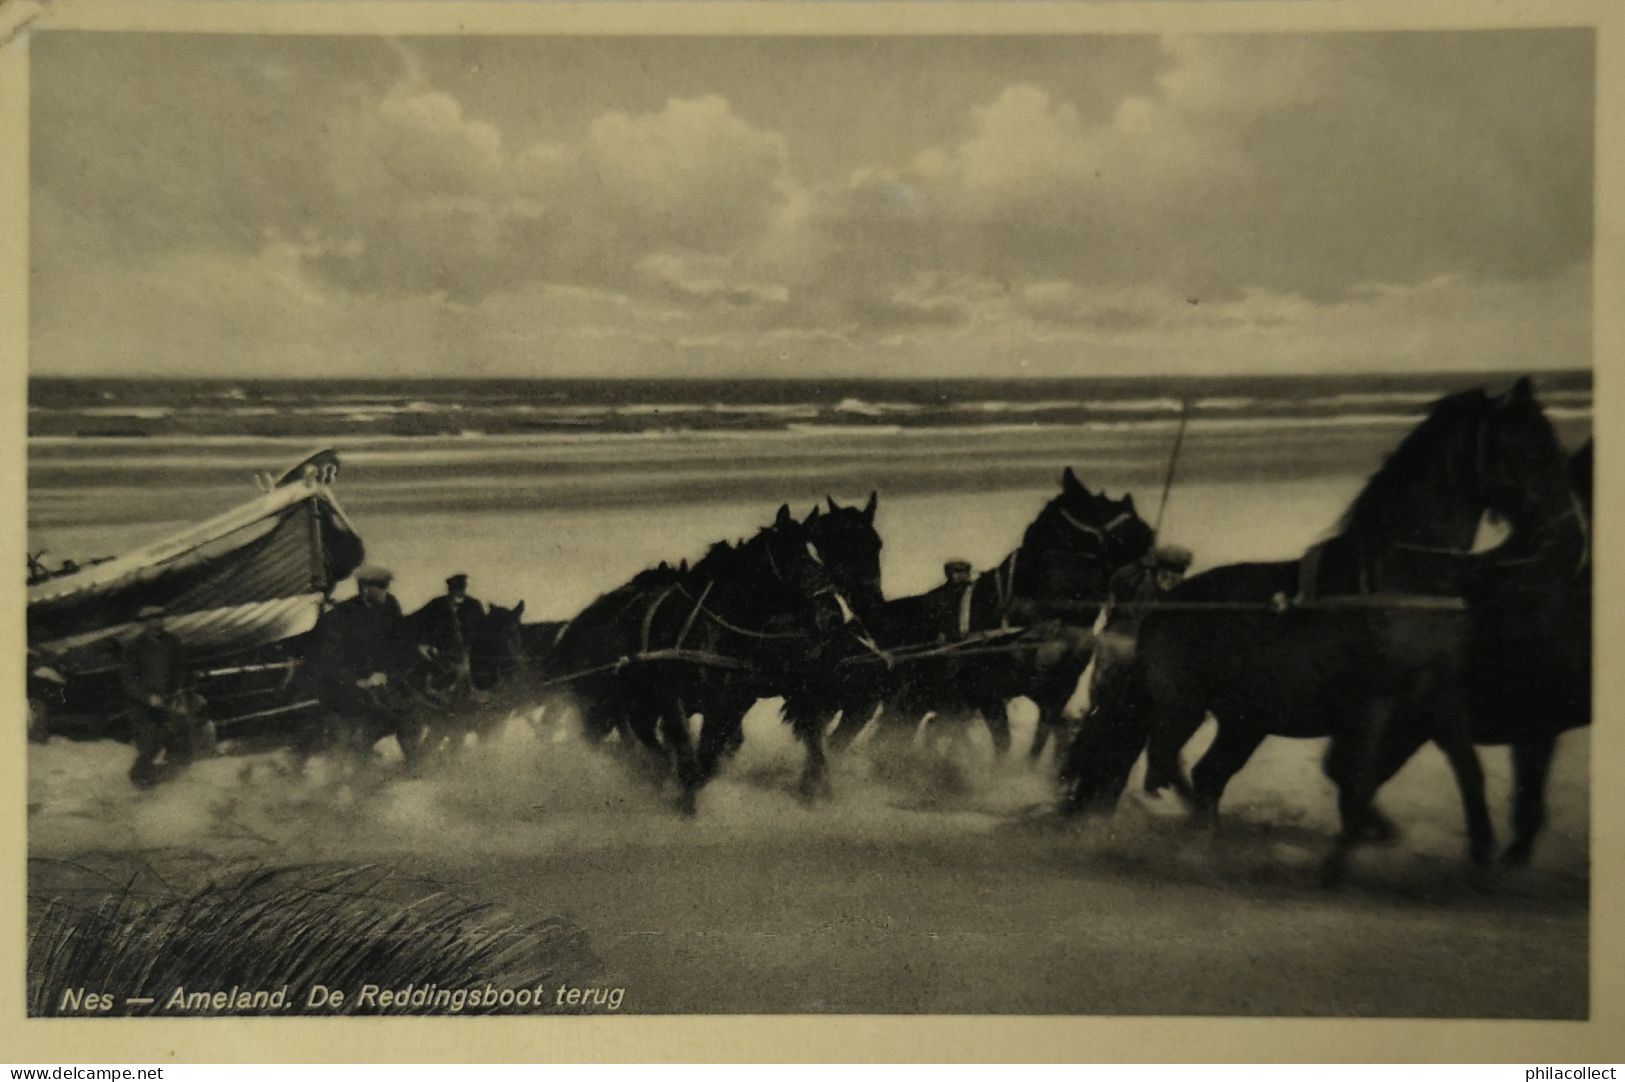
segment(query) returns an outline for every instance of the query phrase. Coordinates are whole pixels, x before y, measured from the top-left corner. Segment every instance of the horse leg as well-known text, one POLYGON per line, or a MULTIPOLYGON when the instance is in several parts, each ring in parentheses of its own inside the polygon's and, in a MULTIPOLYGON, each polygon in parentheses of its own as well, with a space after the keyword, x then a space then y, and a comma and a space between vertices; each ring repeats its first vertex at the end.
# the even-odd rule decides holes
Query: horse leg
POLYGON ((1037 723, 1028 753, 1029 761, 1036 766, 1053 736, 1058 755, 1063 754, 1068 730, 1066 707, 1076 693, 1084 674, 1089 671, 1092 650, 1070 653, 1064 663, 1055 665, 1032 684, 1028 694, 1038 709, 1037 723))
POLYGON ((1007 703, 1000 696, 993 696, 984 700, 979 706, 980 713, 993 741, 995 757, 1001 759, 1008 753, 1011 742, 1007 703))
POLYGON ((1545 794, 1550 764, 1555 750, 1556 738, 1550 734, 1514 744, 1512 758, 1515 785, 1513 818, 1514 838, 1502 855, 1503 862, 1510 866, 1521 867, 1529 862, 1535 840, 1546 819, 1545 794))
POLYGON ((1053 715, 1046 704, 1040 703, 1038 717, 1032 741, 1027 754, 1029 761, 1035 765, 1042 758, 1053 729, 1059 727, 1059 715, 1053 715))
POLYGON ((840 717, 834 729, 829 735, 828 746, 831 751, 841 752, 846 750, 872 719, 879 705, 877 700, 868 696, 860 698, 856 697, 843 700, 840 707, 840 717))
POLYGON ((1323 772, 1337 784, 1342 831, 1322 866, 1321 885, 1332 886, 1340 882, 1346 870, 1347 857, 1356 845, 1394 835, 1394 825, 1373 806, 1376 793, 1414 754, 1428 738, 1425 726, 1405 719, 1391 699, 1383 698, 1368 705, 1364 723, 1340 727, 1323 763, 1323 772))
POLYGON ((1248 762, 1267 734, 1261 729, 1232 722, 1227 725, 1221 724, 1214 742, 1192 770, 1192 814, 1198 823, 1210 829, 1218 827, 1218 809, 1228 782, 1248 762))
POLYGON ((793 729, 806 750, 806 761, 798 788, 800 796, 807 801, 832 796, 824 747, 823 724, 821 717, 802 723, 793 723, 793 729))
POLYGON ((879 716, 875 723, 876 729, 872 746, 875 750, 893 754, 899 754, 914 744, 920 727, 920 717, 902 703, 895 700, 885 701, 880 708, 879 716))
POLYGON ((722 758, 742 744, 743 736, 743 712, 732 706, 718 706, 707 710, 703 718, 698 749, 698 760, 701 779, 708 779, 718 772, 722 758))
POLYGON ((1495 848, 1494 827, 1488 812, 1483 771, 1477 752, 1463 726, 1435 740, 1447 757, 1457 782, 1468 831, 1470 859, 1474 866, 1481 868, 1492 862, 1495 848))
POLYGON ((1098 696, 1078 728, 1065 753, 1060 773, 1065 795, 1062 802, 1063 814, 1110 812, 1119 800, 1135 761, 1145 747, 1150 732, 1148 704, 1124 684, 1112 694, 1098 696))
POLYGON ((1185 802, 1194 804, 1194 794, 1190 781, 1186 778, 1180 760, 1183 749, 1205 719, 1205 710, 1201 707, 1178 704, 1153 704, 1146 748, 1147 766, 1143 787, 1146 793, 1155 794, 1170 786, 1185 802))
POLYGON ((686 709, 681 700, 674 697, 662 706, 660 718, 661 735, 675 762, 678 781, 682 791, 679 800, 679 810, 684 817, 693 817, 697 812, 696 794, 704 781, 694 746, 689 733, 686 709))

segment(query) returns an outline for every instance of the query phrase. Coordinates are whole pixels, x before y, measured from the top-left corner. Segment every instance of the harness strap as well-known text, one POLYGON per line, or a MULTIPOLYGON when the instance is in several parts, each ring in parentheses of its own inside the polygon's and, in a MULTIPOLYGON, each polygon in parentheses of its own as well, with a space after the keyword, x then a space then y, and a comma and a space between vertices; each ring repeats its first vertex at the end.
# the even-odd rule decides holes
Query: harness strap
POLYGON ((652 624, 655 615, 664 602, 678 587, 672 586, 663 591, 646 610, 641 624, 640 643, 642 652, 648 652, 651 647, 652 624))
POLYGON ((697 617, 702 610, 705 600, 714 585, 714 580, 708 581, 704 589, 696 600, 680 631, 675 644, 678 649, 682 647, 697 617))
POLYGON ((1099 528, 1079 520, 1064 508, 1057 505, 1056 510, 1068 524, 1077 530, 1093 537, 1105 547, 1107 543, 1106 532, 1099 528))

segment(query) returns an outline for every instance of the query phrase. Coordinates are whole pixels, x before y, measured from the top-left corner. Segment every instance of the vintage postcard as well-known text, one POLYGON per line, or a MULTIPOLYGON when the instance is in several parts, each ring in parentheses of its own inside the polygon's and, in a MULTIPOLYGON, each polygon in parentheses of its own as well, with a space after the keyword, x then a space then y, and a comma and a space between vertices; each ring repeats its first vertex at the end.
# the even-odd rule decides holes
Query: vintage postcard
POLYGON ((11 647, 26 664, 6 742, 15 805, 4 1004, 28 1049, 210 1058, 901 1057, 1558 1059, 1619 1054, 1617 798, 1597 765, 1618 761, 1617 684, 1594 683, 1594 572, 1613 558, 1595 541, 1593 449, 1618 336, 1617 210, 1619 12, 1602 6, 834 5, 64 4, 7 11, 0 83, 8 335, 14 552, 26 580, 11 647), (850 1015, 870 1016, 875 1048, 828 1044, 850 1015))

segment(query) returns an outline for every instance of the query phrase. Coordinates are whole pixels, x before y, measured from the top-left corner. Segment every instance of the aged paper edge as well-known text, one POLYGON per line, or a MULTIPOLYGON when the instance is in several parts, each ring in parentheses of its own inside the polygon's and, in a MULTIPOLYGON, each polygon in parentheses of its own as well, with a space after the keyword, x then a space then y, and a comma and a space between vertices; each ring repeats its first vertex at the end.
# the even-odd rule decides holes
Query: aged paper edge
MULTIPOLYGON (((5 860, 0 900, 0 1041, 15 1062, 90 1063, 352 1061, 1065 1061, 1438 1061, 1564 1063, 1620 1061, 1625 1045, 1625 789, 1595 775, 1592 786, 1591 1018, 1586 1022, 1028 1017, 867 1016, 467 1019, 228 1019, 30 1020, 24 1014, 26 767, 21 667, 0 667, 11 722, 0 737, 0 842, 5 860)), ((275 0, 9 0, 0 4, 0 374, 9 424, 0 425, 0 480, 12 513, 0 517, 8 560, 19 568, 26 540, 26 416, 28 249, 28 40, 33 32, 62 29, 275 34, 819 34, 1035 34, 1272 32, 1592 26, 1598 31, 1597 146, 1593 327, 1597 431, 1625 419, 1620 379, 1625 373, 1625 210, 1625 12, 1616 4, 1583 1, 1518 4, 1449 2, 1039 3, 558 3, 282 3, 275 0)), ((1625 609, 1602 603, 1596 624, 1597 694, 1591 758, 1593 764, 1624 763, 1625 609)), ((1612 480, 1622 469, 1613 438, 1601 435, 1596 597, 1625 598, 1621 561, 1608 547, 1625 513, 1612 480)), ((26 600, 19 575, 0 623, 0 647, 21 654, 26 600)))

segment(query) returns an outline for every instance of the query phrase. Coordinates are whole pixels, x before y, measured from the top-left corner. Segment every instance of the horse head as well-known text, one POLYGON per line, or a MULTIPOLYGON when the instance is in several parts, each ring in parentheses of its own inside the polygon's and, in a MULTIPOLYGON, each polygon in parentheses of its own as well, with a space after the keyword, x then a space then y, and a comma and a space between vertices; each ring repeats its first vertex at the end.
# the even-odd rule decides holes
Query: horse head
POLYGON ((1504 517, 1514 525, 1556 522, 1579 512, 1569 459, 1565 455, 1552 426, 1535 397, 1529 377, 1523 377, 1503 395, 1487 398, 1477 438, 1474 471, 1479 497, 1486 510, 1504 517))
POLYGON ((528 667, 528 659, 521 632, 525 603, 521 600, 516 606, 509 608, 493 604, 475 627, 469 646, 471 677, 477 687, 488 688, 528 667))
POLYGON ((827 496, 827 511, 815 508, 804 522, 835 584, 860 615, 872 615, 884 601, 881 583, 880 557, 882 542, 874 527, 878 496, 872 491, 865 507, 843 506, 827 496))
POLYGON ((823 640, 831 637, 854 620, 854 613, 841 592, 815 540, 811 527, 819 515, 810 515, 806 521, 796 520, 786 504, 781 506, 773 523, 733 550, 737 579, 731 587, 749 598, 758 616, 790 619, 801 622, 809 633, 823 640))
POLYGON ((1554 525, 1577 519, 1577 505, 1566 462, 1554 431, 1535 398, 1529 379, 1523 378, 1502 395, 1491 395, 1478 388, 1445 396, 1432 404, 1426 417, 1408 433, 1350 505, 1328 542, 1338 554, 1333 560, 1345 571, 1358 570, 1361 587, 1451 592, 1485 518, 1509 525, 1509 536, 1492 553, 1523 550, 1554 525))
POLYGON ((1069 467, 1063 472, 1060 494, 1049 501, 1025 532, 1016 567, 1017 592, 1024 596, 1055 599, 1092 600, 1102 597, 1112 572, 1143 557, 1155 540, 1152 528, 1139 517, 1131 494, 1114 500, 1104 492, 1092 493, 1069 467))

